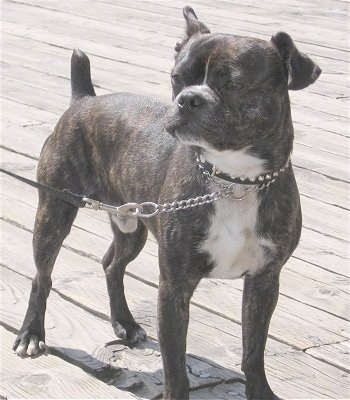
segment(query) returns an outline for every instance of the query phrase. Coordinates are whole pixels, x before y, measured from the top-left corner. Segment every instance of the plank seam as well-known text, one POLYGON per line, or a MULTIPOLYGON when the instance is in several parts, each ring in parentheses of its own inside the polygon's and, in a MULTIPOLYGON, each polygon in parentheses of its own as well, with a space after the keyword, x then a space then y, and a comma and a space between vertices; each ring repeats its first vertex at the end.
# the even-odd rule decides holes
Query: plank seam
POLYGON ((327 344, 311 346, 307 348, 303 349, 303 352, 309 356, 310 356, 317 360, 327 364, 331 366, 335 367, 340 370, 341 370, 346 373, 350 373, 350 369, 348 369, 339 365, 338 365, 331 361, 325 359, 319 356, 318 356, 308 353, 308 350, 315 348, 320 348, 336 344, 339 344, 347 341, 350 339, 346 339, 348 340, 337 341, 333 343, 327 343, 327 344))

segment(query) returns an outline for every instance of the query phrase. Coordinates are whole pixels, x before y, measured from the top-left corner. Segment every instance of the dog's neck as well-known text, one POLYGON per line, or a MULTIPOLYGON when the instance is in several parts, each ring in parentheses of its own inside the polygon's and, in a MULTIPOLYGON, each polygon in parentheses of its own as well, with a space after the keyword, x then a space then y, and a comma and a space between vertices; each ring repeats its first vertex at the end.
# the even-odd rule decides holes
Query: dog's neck
POLYGON ((285 163, 275 170, 268 170, 266 167, 266 160, 248 154, 247 149, 244 149, 240 151, 201 151, 196 154, 199 167, 205 176, 212 176, 233 183, 247 185, 258 185, 262 188, 268 186, 278 177, 280 173, 290 166, 290 159, 288 158, 285 163))
POLYGON ((248 154, 247 149, 244 149, 235 151, 229 150, 219 151, 212 149, 208 150, 202 150, 200 156, 201 160, 206 161, 214 165, 217 169, 233 178, 243 177, 247 179, 253 180, 262 175, 265 175, 268 171, 265 166, 266 160, 248 154))

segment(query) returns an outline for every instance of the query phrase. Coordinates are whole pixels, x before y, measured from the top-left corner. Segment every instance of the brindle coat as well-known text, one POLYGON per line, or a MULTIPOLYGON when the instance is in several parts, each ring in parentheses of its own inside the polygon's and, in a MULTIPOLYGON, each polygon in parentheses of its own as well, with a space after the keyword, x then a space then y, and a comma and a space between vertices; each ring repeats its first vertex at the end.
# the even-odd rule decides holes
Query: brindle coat
MULTIPOLYGON (((309 58, 298 51, 290 37, 284 33, 277 33, 270 41, 220 34, 211 34, 205 24, 199 21, 190 7, 185 7, 184 14, 187 24, 186 38, 176 46, 177 53, 172 76, 174 103, 170 105, 142 96, 122 93, 96 97, 90 78, 89 60, 82 52, 74 51, 72 59, 72 105, 63 115, 42 149, 38 167, 38 180, 53 187, 70 190, 107 203, 119 205, 129 202, 151 201, 161 203, 196 197, 214 190, 212 182, 205 180, 196 163, 196 151, 230 175, 251 178, 277 170, 286 163, 292 150, 293 132, 288 89, 302 89, 315 81, 321 71, 309 58)), ((246 394, 248 399, 276 399, 266 380, 264 369, 264 352, 270 319, 278 299, 280 270, 297 245, 302 227, 299 197, 291 163, 266 190, 251 193, 241 203, 230 198, 195 208, 162 214, 150 219, 110 218, 115 238, 103 260, 111 306, 111 321, 117 336, 132 342, 145 339, 146 333, 134 319, 124 298, 123 275, 127 265, 143 249, 149 229, 158 240, 160 269, 158 315, 159 338, 164 366, 164 399, 187 399, 189 394, 185 358, 190 299, 199 281, 205 276, 225 273, 231 278, 245 273, 242 316, 243 338, 243 357, 242 368, 246 376, 246 394)), ((40 191, 33 243, 37 274, 34 278, 27 313, 14 347, 19 356, 34 355, 42 349, 45 338, 44 321, 46 302, 51 286, 51 274, 56 257, 77 213, 77 208, 40 191)), ((238 194, 246 189, 240 186, 238 194)))

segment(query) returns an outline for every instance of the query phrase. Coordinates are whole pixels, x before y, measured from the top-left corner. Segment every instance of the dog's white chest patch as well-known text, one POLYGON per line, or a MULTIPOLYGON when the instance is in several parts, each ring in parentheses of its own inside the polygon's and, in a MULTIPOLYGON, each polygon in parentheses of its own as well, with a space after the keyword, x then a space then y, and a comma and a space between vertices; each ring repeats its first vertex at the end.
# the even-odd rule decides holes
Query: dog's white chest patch
POLYGON ((255 231, 259 203, 257 197, 256 193, 250 193, 246 199, 241 201, 235 201, 229 198, 215 203, 215 212, 211 218, 209 230, 207 238, 201 245, 201 250, 209 254, 210 259, 214 263, 214 267, 208 277, 213 278, 233 279, 238 278, 247 272, 254 273, 265 265, 266 259, 264 248, 268 247, 273 250, 273 242, 258 237, 255 231))

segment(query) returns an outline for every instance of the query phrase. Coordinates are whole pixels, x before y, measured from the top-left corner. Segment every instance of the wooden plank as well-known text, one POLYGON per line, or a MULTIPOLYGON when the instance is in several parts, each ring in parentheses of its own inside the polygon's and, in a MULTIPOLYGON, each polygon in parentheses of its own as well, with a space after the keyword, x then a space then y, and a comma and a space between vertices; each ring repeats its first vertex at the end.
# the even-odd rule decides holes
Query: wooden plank
MULTIPOLYGON (((349 162, 349 158, 328 152, 318 148, 315 142, 308 144, 300 143, 296 141, 294 144, 294 149, 292 159, 293 165, 304 168, 312 173, 313 172, 323 176, 332 178, 336 181, 349 184, 350 180, 350 172, 348 168, 349 162)), ((344 138, 348 143, 350 146, 350 142, 348 138, 344 138)), ((322 148, 326 144, 325 142, 321 144, 322 148)), ((349 185, 345 186, 349 189, 349 185)))
MULTIPOLYGON (((323 93, 315 93, 312 91, 317 91, 318 82, 316 81, 313 86, 310 86, 309 91, 289 91, 292 107, 294 107, 297 105, 304 107, 308 107, 314 110, 320 111, 328 114, 349 118, 349 111, 346 102, 339 98, 335 98, 325 97, 323 93)), ((348 89, 345 94, 347 96, 350 94, 348 89)))
MULTIPOLYGON (((155 341, 150 339, 144 343, 136 346, 132 349, 116 341, 109 322, 103 320, 64 300, 57 294, 57 290, 53 290, 50 295, 46 315, 47 343, 50 351, 71 362, 75 363, 116 387, 131 390, 138 396, 156 397, 162 392, 163 377, 159 347, 155 341)), ((15 330, 19 329, 29 295, 31 284, 29 279, 13 272, 7 268, 1 267, 1 271, 4 281, 1 286, 6 300, 1 306, 0 318, 3 323, 15 330)), ((207 364, 199 359, 189 356, 187 361, 188 365, 190 385, 195 388, 232 380, 242 381, 242 375, 218 366, 207 364)))
MULTIPOLYGON (((68 75, 68 70, 70 63, 71 51, 66 51, 65 54, 55 60, 55 68, 57 76, 54 76, 49 72, 53 69, 43 62, 47 59, 48 63, 54 61, 51 55, 42 56, 41 52, 35 53, 42 62, 40 63, 43 67, 38 66, 37 61, 25 57, 21 54, 9 54, 5 45, 3 47, 3 57, 6 57, 7 62, 2 62, 2 69, 3 73, 7 78, 20 84, 24 83, 35 88, 37 87, 45 90, 49 90, 66 97, 70 97, 70 78, 68 75), (28 77, 28 69, 31 71, 28 77)), ((113 61, 114 68, 113 71, 101 67, 101 58, 98 63, 94 62, 96 57, 92 57, 91 61, 95 63, 92 67, 94 84, 98 95, 108 94, 112 92, 112 84, 110 88, 106 87, 112 82, 118 91, 130 91, 133 89, 130 80, 134 80, 136 75, 139 73, 138 68, 134 68, 126 67, 124 63, 119 63, 117 76, 122 85, 115 82, 116 74, 116 65, 117 61, 113 61), (132 70, 136 70, 134 74, 132 70)), ((145 82, 140 82, 140 91, 144 90, 146 95, 152 95, 151 88, 156 85, 160 86, 160 82, 150 73, 147 73, 145 82)), ((166 76, 166 84, 164 78, 162 83, 164 87, 162 90, 165 94, 166 88, 170 89, 168 76, 166 76)), ((133 90, 137 91, 135 85, 133 90)))
MULTIPOLYGON (((168 29, 159 29, 165 33, 161 35, 154 35, 154 24, 161 16, 165 24, 170 25, 175 24, 182 27, 183 23, 181 12, 181 8, 173 8, 168 5, 164 7, 159 4, 150 9, 147 3, 118 1, 118 6, 125 5, 128 7, 121 7, 119 15, 115 15, 113 22, 104 17, 103 25, 94 11, 94 18, 91 18, 91 14, 79 15, 70 13, 66 14, 66 7, 59 9, 55 8, 55 13, 52 13, 50 7, 46 10, 47 3, 41 5, 44 7, 31 7, 27 4, 12 3, 8 3, 6 9, 4 19, 9 22, 18 22, 18 15, 25 13, 29 22, 33 25, 50 30, 55 24, 57 31, 64 29, 63 33, 66 34, 74 31, 79 28, 81 30, 75 34, 77 35, 89 37, 93 31, 95 36, 90 36, 93 40, 98 36, 104 41, 109 40, 109 35, 113 35, 118 38, 118 46, 125 47, 134 47, 139 45, 146 40, 153 45, 147 50, 151 54, 159 49, 164 42, 169 47, 174 47, 174 38, 167 35, 168 29), (135 19, 135 13, 139 13, 143 17, 138 23, 138 27, 137 31, 133 31, 131 26, 128 21, 129 17, 135 19), (149 19, 156 17, 152 27, 145 31, 145 27, 149 19), (140 10, 146 5, 147 8, 146 13, 140 13, 140 10), (90 28, 90 31, 85 29, 87 24, 90 28), (116 25, 115 18, 120 19, 116 25), (169 15, 172 15, 172 20, 169 21, 169 15), (66 25, 70 26, 68 31, 66 25), (165 8, 162 13, 161 8, 165 8), (131 13, 129 11, 134 8, 131 13)), ((247 28, 246 21, 242 22, 243 14, 241 10, 235 22, 234 34, 240 25, 243 29, 241 33, 246 34, 247 28)), ((333 25, 332 30, 331 40, 341 43, 345 38, 345 33, 340 30, 340 34, 344 39, 336 40, 335 34, 336 30, 333 25)), ((216 8, 211 10, 210 15, 207 15, 208 21, 212 21, 214 16, 219 10, 216 8)), ((237 10, 237 4, 235 8, 235 13, 229 13, 230 22, 235 17, 237 10)), ((322 35, 319 35, 321 39, 326 37, 324 24, 322 24, 322 35)), ((337 61, 333 60, 330 66, 334 72, 337 61)), ((227 15, 221 14, 225 17, 218 21, 219 25, 225 22, 227 15)), ((299 35, 306 23, 299 26, 297 32, 299 35)), ((232 23, 228 23, 227 28, 228 32, 232 31, 232 23)), ((292 27, 295 27, 296 22, 294 17, 292 27)), ((315 34, 315 25, 313 25, 313 29, 311 33, 315 34)), ((203 7, 202 5, 198 8, 202 11, 203 7)), ((81 14, 81 9, 75 11, 81 14)), ((113 2, 114 10, 117 5, 113 2)), ((315 35, 313 35, 313 42, 315 42, 315 35)), ((278 7, 283 8, 282 3, 278 7)), ((270 30, 268 34, 273 34, 270 30)), ((280 28, 276 27, 276 31, 280 28)))
POLYGON ((303 196, 301 198, 301 203, 303 214, 303 226, 326 235, 329 236, 340 239, 346 242, 349 242, 349 215, 348 211, 307 197, 303 196), (322 215, 322 220, 320 220, 320 215, 322 215))
POLYGON ((53 32, 38 30, 32 30, 22 25, 3 22, 3 28, 5 32, 28 37, 35 41, 41 41, 45 43, 51 43, 56 46, 62 47, 68 49, 79 48, 90 54, 96 54, 102 57, 115 59, 117 58, 125 63, 155 69, 161 71, 169 71, 171 67, 173 51, 169 50, 169 54, 165 54, 162 56, 150 55, 146 57, 145 56, 141 56, 137 50, 122 48, 100 43, 90 41, 84 38, 74 37, 74 40, 66 34, 57 35, 53 32))
POLYGON ((348 277, 350 276, 349 254, 349 243, 329 236, 326 236, 314 230, 302 228, 301 238, 297 248, 293 253, 293 257, 297 258, 324 269, 324 270, 334 272, 340 275, 348 277))
POLYGON ((79 368, 71 364, 64 361, 48 352, 42 357, 30 359, 22 359, 18 357, 11 351, 12 345, 17 336, 0 326, 1 350, 2 367, 1 371, 0 386, 1 395, 7 398, 39 398, 46 399, 50 398, 79 399, 86 399, 90 398, 101 399, 137 399, 137 397, 127 392, 119 390, 115 387, 107 385, 79 368))
MULTIPOLYGON (((49 44, 14 35, 3 33, 3 58, 8 63, 26 67, 30 69, 48 74, 53 80, 55 76, 68 78, 70 58, 72 53, 71 49, 50 46, 49 44), (24 51, 29 45, 33 51, 29 53, 24 51), (37 61, 44 59, 44 63, 37 61), (12 44, 16 45, 15 50, 12 44)), ((169 71, 157 71, 153 69, 125 63, 117 58, 104 58, 93 54, 89 54, 94 85, 98 87, 98 93, 101 94, 99 88, 104 85, 106 90, 113 91, 121 91, 119 84, 124 80, 137 79, 140 84, 147 83, 150 85, 159 84, 162 91, 165 90, 167 97, 170 90, 170 86, 169 71)), ((139 90, 144 90, 142 85, 139 90)), ((152 95, 157 97, 157 92, 152 95)))
POLYGON ((18 84, 17 82, 4 78, 3 77, 2 82, 3 97, 26 105, 30 105, 35 107, 41 110, 49 111, 50 113, 54 113, 59 112, 61 115, 68 108, 69 104, 69 98, 65 96, 36 87, 35 90, 35 96, 33 96, 33 87, 26 85, 22 84, 18 84))
MULTIPOLYGON (((117 58, 111 59, 103 58, 89 54, 91 61, 92 73, 93 81, 99 95, 109 93, 114 87, 114 91, 133 91, 160 98, 165 97, 169 98, 170 88, 170 83, 169 74, 151 70, 142 66, 132 65, 117 58), (137 86, 134 84, 137 76, 137 86), (142 75, 142 80, 138 77, 142 75)), ((18 37, 11 35, 10 43, 5 42, 3 45, 3 57, 9 66, 10 75, 14 74, 13 66, 15 65, 38 72, 43 72, 48 75, 42 81, 41 86, 50 79, 55 80, 57 76, 65 82, 59 93, 69 97, 70 93, 69 73, 72 48, 62 49, 62 55, 60 56, 42 51, 42 48, 49 47, 49 45, 38 46, 38 42, 34 42, 30 40, 26 40, 29 46, 33 49, 33 53, 28 53, 19 46, 14 51, 13 42, 18 43, 18 37), (36 50, 37 46, 41 50, 36 50), (65 86, 67 89, 63 90, 65 86)), ((30 77, 26 74, 20 77, 21 81, 26 80, 31 84, 30 77)), ((52 85, 49 82, 47 86, 52 85)))
POLYGON ((337 134, 324 130, 322 126, 315 127, 307 126, 302 124, 297 121, 294 121, 295 139, 295 143, 298 143, 315 147, 325 152, 333 154, 337 154, 347 158, 349 158, 349 153, 348 149, 349 145, 349 138, 343 135, 337 134))
POLYGON ((347 118, 342 118, 335 115, 330 114, 320 113, 316 110, 299 106, 300 105, 295 105, 292 109, 292 115, 293 121, 298 122, 304 126, 319 129, 326 132, 328 131, 348 138, 350 134, 349 129, 349 122, 347 118))
MULTIPOLYGON (((162 14, 156 12, 152 12, 145 15, 145 13, 139 13, 139 10, 133 10, 130 14, 130 5, 126 8, 122 6, 120 13, 117 17, 119 17, 120 21, 118 24, 115 24, 115 16, 113 20, 114 21, 108 20, 109 16, 105 15, 103 20, 103 24, 99 23, 93 19, 89 21, 89 26, 97 22, 96 27, 91 30, 99 32, 101 25, 105 31, 105 26, 110 26, 109 33, 113 33, 119 37, 123 38, 124 36, 128 38, 128 46, 133 46, 133 40, 128 33, 132 28, 129 23, 124 23, 130 18, 136 19, 138 14, 142 15, 141 16, 141 20, 139 22, 139 27, 138 32, 141 31, 143 35, 139 38, 145 41, 145 37, 146 39, 151 42, 153 38, 152 32, 154 32, 155 24, 157 24, 161 15, 162 18, 162 14), (152 24, 148 32, 142 31, 149 21, 154 19, 151 23, 152 24), (121 14, 124 17, 120 18, 121 14)), ((175 22, 169 21, 169 13, 166 14, 167 18, 164 22, 167 25, 166 30, 159 25, 159 31, 164 31, 165 33, 160 36, 160 39, 156 40, 153 44, 159 44, 161 39, 163 39, 166 35, 170 28, 172 28, 174 23, 179 26, 181 20, 182 24, 184 24, 178 9, 176 9, 177 13, 176 14, 175 22)), ((77 14, 72 16, 72 11, 68 14, 63 15, 66 20, 70 18, 77 18, 77 14)), ((79 18, 74 20, 74 23, 69 24, 71 29, 75 29, 75 26, 78 24, 79 18)), ((208 16, 209 21, 212 20, 216 10, 214 8, 208 16)), ((44 12, 43 8, 35 7, 35 12, 40 13, 44 12)), ((218 22, 221 26, 225 26, 225 19, 220 19, 218 22)), ((82 18, 81 13, 83 12, 81 7, 75 12, 78 12, 80 18, 82 18)), ((231 22, 227 24, 228 33, 232 28, 232 24, 231 22)), ((305 25, 305 24, 301 24, 297 31, 299 33, 305 25)), ((170 42, 168 42, 168 46, 173 47, 174 43, 174 39, 170 42)), ((101 12, 105 12, 108 7, 104 3, 104 7, 101 12)), ((230 21, 236 16, 232 13, 229 17, 230 21)), ((60 11, 66 11, 67 8, 65 4, 60 11)), ((335 63, 333 62, 329 64, 331 68, 334 68, 335 63)), ((62 15, 56 7, 56 15, 62 15)), ((332 40, 334 40, 334 28, 332 28, 332 40)), ((84 18, 89 18, 91 14, 86 13, 84 18)), ((235 28, 237 30, 237 22, 239 26, 239 21, 236 21, 235 28)), ((310 33, 314 34, 316 32, 314 28, 310 33)), ((322 32, 324 33, 325 28, 322 24, 322 32)), ((117 5, 114 2, 113 6, 114 10, 117 5)), ((89 35, 89 31, 85 31, 85 35, 89 35)), ((132 38, 134 37, 137 32, 133 32, 132 38)), ((273 32, 268 31, 269 37, 273 32)), ((246 28, 246 21, 242 24, 246 28)), ((322 37, 326 37, 328 35, 319 35, 322 37)), ((292 25, 295 26, 295 18, 292 25)), ((325 46, 321 46, 321 50, 323 50, 325 46)), ((20 7, 20 5, 16 4, 15 7, 20 7)), ((324 67, 325 60, 322 64, 323 68, 324 67)), ((341 43, 341 40, 338 40, 337 43, 341 43)), ((151 53, 153 48, 158 46, 152 46, 151 53)), ((242 19, 242 14, 238 18, 242 19)), ((136 3, 137 7, 139 6, 139 3, 136 3)), ((327 73, 327 70, 324 70, 324 73, 327 73)), ((33 24, 37 26, 37 25, 34 21, 33 24)), ((345 66, 342 71, 346 70, 345 66)), ((80 24, 85 25, 81 21, 80 24)), ((178 34, 175 30, 174 34, 178 34)), ((313 39, 313 42, 315 39, 313 34, 313 39)), ((43 7, 47 4, 42 4, 43 7)), ((244 32, 248 30, 244 29, 243 34, 244 32)), ((201 10, 204 7, 200 7, 201 10)), ((58 30, 60 27, 58 24, 58 30)), ((344 35, 343 31, 341 34, 344 35)), ((96 15, 96 12, 93 14, 96 15)), ((275 28, 278 30, 278 27, 275 28)), ((254 33, 254 30, 251 32, 254 33)), ((43 23, 39 24, 39 26, 43 23)))
POLYGON ((294 170, 299 190, 301 195, 338 207, 348 210, 349 208, 350 187, 348 183, 338 180, 332 179, 316 172, 305 169, 301 167, 297 167, 294 165, 294 170))
MULTIPOLYGON (((119 48, 140 50, 144 49, 145 40, 150 40, 151 43, 156 44, 148 48, 148 55, 160 56, 161 57, 169 50, 169 46, 161 44, 155 35, 150 32, 145 32, 141 24, 140 29, 136 30, 123 18, 119 17, 120 23, 117 24, 105 21, 103 24, 93 18, 74 15, 66 12, 57 11, 53 13, 52 10, 41 7, 34 7, 28 4, 20 3, 6 3, 3 9, 3 20, 9 23, 16 24, 20 24, 24 26, 30 26, 34 25, 39 30, 43 31, 54 32, 60 36, 68 36, 70 41, 74 42, 76 36, 84 38, 92 42, 102 42, 113 47, 117 39, 119 48), (18 15, 25 14, 28 22, 24 22, 18 15), (135 34, 130 36, 129 32, 134 32, 135 34), (89 29, 86 29, 88 24, 89 29)), ((127 18, 127 14, 123 17, 127 18)))
MULTIPOLYGON (((325 1, 321 5, 310 2, 298 2, 294 1, 290 3, 271 1, 264 5, 254 2, 237 2, 233 3, 228 1, 217 1, 214 8, 209 0, 194 3, 207 10, 210 10, 210 14, 234 17, 245 21, 246 19, 241 17, 243 12, 248 18, 251 17, 255 23, 258 17, 269 17, 277 15, 283 20, 290 17, 297 26, 303 25, 299 18, 295 18, 296 11, 301 11, 306 18, 322 18, 324 12, 328 12, 330 6, 334 12, 334 19, 324 19, 323 24, 327 27, 330 25, 335 31, 342 31, 342 28, 335 20, 344 21, 346 14, 346 6, 335 6, 333 2, 326 5, 325 1), (319 16, 317 12, 322 13, 319 16), (337 13, 340 8, 341 12, 337 13), (232 12, 232 16, 228 13, 232 12)), ((177 15, 178 6, 160 1, 142 2, 141 6, 137 1, 119 0, 118 3, 119 4, 133 8, 150 11, 157 13, 177 15)), ((112 0, 102 0, 106 2, 113 4, 112 0)))
POLYGON ((24 105, 17 102, 18 101, 9 100, 1 96, 1 105, 3 110, 2 117, 2 121, 3 125, 6 129, 12 126, 17 126, 26 127, 32 125, 39 125, 47 123, 55 124, 57 120, 57 115, 44 110, 40 110, 32 105, 24 105))
MULTIPOLYGON (((340 278, 331 274, 324 276, 331 281, 322 282, 322 278, 313 281, 305 274, 300 276, 297 272, 304 269, 304 271, 313 267, 292 259, 283 270, 281 276, 280 298, 271 323, 270 332, 271 336, 300 349, 307 349, 311 343, 322 343, 327 337, 331 338, 339 334, 347 338, 350 333, 348 291, 348 279, 340 278), (335 324, 334 328, 330 327, 330 320, 335 324)), ((242 295, 243 280, 218 280, 204 279, 199 285, 193 298, 193 304, 234 321, 240 323, 240 314, 242 295), (225 289, 225 298, 221 295, 225 289)), ((156 262, 144 254, 140 260, 129 265, 128 271, 135 276, 146 276, 155 286, 158 281, 158 271, 156 262)), ((314 275, 318 272, 315 267, 314 275)))
MULTIPOLYGON (((261 35, 267 35, 271 36, 271 26, 273 23, 275 31, 289 29, 289 32, 305 42, 305 35, 312 34, 313 39, 312 43, 319 42, 324 54, 330 55, 332 47, 327 47, 324 39, 328 35, 319 35, 318 38, 308 25, 299 23, 293 17, 293 23, 290 23, 279 14, 280 27, 276 21, 276 17, 273 17, 273 12, 276 12, 276 8, 270 13, 264 16, 260 13, 252 16, 241 10, 238 15, 232 7, 223 13, 218 7, 206 7, 201 3, 193 2, 193 6, 199 14, 201 19, 212 26, 215 31, 215 24, 232 30, 232 20, 234 20, 234 30, 240 32, 248 32, 261 35), (297 23, 298 29, 294 28, 297 23)), ((107 2, 96 2, 93 11, 101 18, 105 21, 111 22, 112 18, 115 14, 124 16, 125 20, 133 20, 140 25, 145 26, 151 25, 159 31, 165 30, 164 25, 170 28, 179 24, 183 25, 183 21, 180 13, 169 14, 169 12, 163 14, 158 12, 149 11, 144 9, 141 11, 139 6, 131 9, 129 3, 127 7, 122 7, 117 3, 110 4, 107 2)), ((49 6, 41 0, 33 0, 29 3, 42 7, 47 7, 52 10, 66 10, 71 14, 88 17, 92 12, 92 2, 84 2, 85 7, 80 7, 78 2, 71 3, 65 2, 49 6)), ((333 30, 332 33, 338 35, 339 52, 346 51, 340 44, 345 41, 344 32, 337 32, 333 30)), ((182 10, 183 4, 179 1, 175 1, 170 5, 178 10, 182 10)), ((320 24, 319 28, 327 29, 325 26, 320 24)), ((302 12, 304 17, 305 10, 303 8, 302 12)))
MULTIPOLYGON (((315 396, 322 398, 344 395, 347 383, 343 373, 336 368, 323 364, 302 352, 298 352, 287 346, 269 339, 267 347, 266 366, 272 385, 284 396, 290 397, 298 386, 298 395, 308 398, 315 396), (312 382, 316 377, 317 385, 312 382), (322 369, 322 373, 316 372, 322 369)), ((232 372, 232 365, 239 364, 240 354, 240 344, 235 332, 240 326, 214 314, 192 307, 188 339, 188 351, 192 354, 200 354, 203 361, 215 367, 222 366, 228 375, 228 368, 232 372)), ((104 288, 99 284, 100 280, 96 279, 85 278, 72 280, 67 278, 58 291, 65 294, 65 298, 74 299, 89 309, 104 313, 107 313, 108 302, 104 288)), ((156 335, 155 310, 156 290, 133 279, 130 285, 130 278, 126 277, 127 296, 130 307, 136 318, 145 326, 152 337, 156 335)), ((17 263, 18 251, 12 257, 9 267, 18 268, 17 263)), ((17 299, 26 300, 24 293, 17 295, 13 288, 9 291, 14 293, 17 299)), ((59 269, 58 273, 62 273, 62 267, 67 266, 67 261, 59 269)), ((72 329, 64 328, 65 332, 72 332, 72 329)), ((13 279, 6 279, 6 282, 13 282, 13 279)), ((28 265, 21 260, 20 265, 28 265)), ((53 309, 59 309, 56 304, 53 309)), ((25 257, 24 253, 19 257, 25 257)), ((52 294, 49 301, 52 302, 52 294)), ((6 264, 10 263, 7 258, 6 264)), ((85 321, 83 326, 87 326, 85 321)), ((11 316, 13 321, 13 312, 11 316)))
MULTIPOLYGON (((37 160, 39 156, 44 143, 47 138, 53 131, 54 123, 43 123, 31 124, 24 126, 20 126, 12 124, 9 122, 4 121, 4 126, 6 130, 6 134, 2 138, 1 146, 13 153, 21 154, 28 158, 33 159, 35 164, 37 164, 37 160)), ((28 107, 24 105, 6 99, 3 103, 3 111, 7 116, 12 115, 11 120, 15 118, 15 114, 19 109, 23 110, 28 107)), ((34 174, 33 178, 35 178, 34 174)))
POLYGON ((246 399, 245 394, 245 385, 237 383, 233 384, 228 384, 224 383, 219 385, 208 388, 196 390, 191 393, 191 399, 196 400, 223 400, 242 399, 246 399))
POLYGON ((323 360, 333 365, 341 366, 344 370, 349 372, 350 358, 350 342, 348 339, 347 341, 321 346, 311 348, 306 350, 306 353, 311 355, 319 360, 323 360))
MULTIPOLYGON (((237 25, 255 33, 270 34, 271 25, 276 31, 281 30, 289 32, 296 40, 308 45, 312 36, 312 45, 319 47, 332 48, 336 47, 341 52, 346 52, 347 46, 338 46, 329 40, 319 33, 324 29, 327 31, 327 25, 324 23, 317 24, 313 17, 311 24, 305 23, 308 19, 309 14, 306 12, 305 5, 301 5, 298 7, 294 1, 292 7, 286 7, 284 2, 268 2, 266 9, 259 6, 253 16, 246 12, 248 3, 240 4, 246 8, 238 10, 229 2, 226 3, 226 10, 221 10, 221 6, 205 1, 206 8, 201 0, 193 3, 193 7, 197 7, 201 12, 201 18, 207 22, 216 23, 221 26, 230 26, 230 21, 234 20, 235 24, 231 23, 231 27, 237 25)), ((312 10, 312 16, 323 16, 327 15, 326 10, 310 6, 309 10, 312 10)), ((173 6, 181 7, 181 1, 174 1, 173 6)), ((342 14, 342 22, 346 24, 346 14, 342 14)), ((251 10, 255 8, 255 4, 248 8, 251 10)), ((344 37, 343 32, 339 32, 340 37, 344 37)))
MULTIPOLYGON (((344 68, 338 73, 327 73, 327 70, 322 72, 321 77, 317 80, 317 84, 309 86, 309 87, 304 89, 304 92, 309 93, 320 94, 327 98, 329 97, 335 99, 340 100, 340 102, 347 104, 349 100, 349 90, 350 90, 348 82, 342 71, 344 70, 344 68)), ((315 62, 317 63, 316 57, 313 57, 315 62)))
MULTIPOLYGON (((12 56, 11 54, 9 62, 3 61, 1 65, 2 71, 3 76, 12 81, 17 82, 20 86, 24 81, 28 86, 32 86, 34 89, 38 87, 45 90, 45 89, 67 97, 69 97, 70 93, 70 79, 60 76, 55 76, 53 80, 53 75, 42 73, 38 71, 28 68, 28 66, 23 65, 21 61, 16 65, 12 60, 12 56), (30 77, 27 75, 30 70, 30 77)), ((66 69, 68 69, 69 64, 69 60, 67 57, 66 69)))

